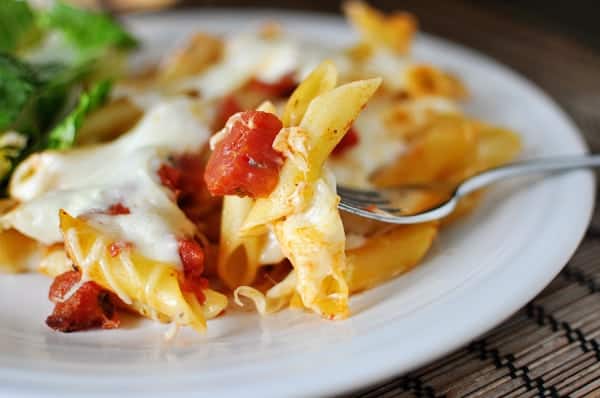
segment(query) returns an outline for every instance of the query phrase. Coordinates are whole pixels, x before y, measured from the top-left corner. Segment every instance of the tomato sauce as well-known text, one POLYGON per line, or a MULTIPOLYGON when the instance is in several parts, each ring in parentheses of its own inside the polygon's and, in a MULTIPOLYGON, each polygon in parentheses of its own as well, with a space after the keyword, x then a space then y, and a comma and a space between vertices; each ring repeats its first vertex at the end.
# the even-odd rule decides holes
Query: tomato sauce
POLYGON ((281 121, 274 114, 258 111, 247 111, 235 116, 230 122, 229 130, 226 136, 218 143, 207 164, 204 177, 209 192, 214 196, 235 195, 255 198, 268 196, 278 183, 280 170, 284 161, 283 155, 272 148, 273 141, 283 126, 281 121))
POLYGON ((193 239, 181 239, 178 241, 179 247, 179 254, 182 262, 184 273, 184 279, 181 284, 182 290, 189 292, 194 293, 200 304, 204 303, 206 299, 203 290, 208 289, 208 280, 202 277, 204 269, 205 253, 201 246, 193 239))
POLYGON ((91 281, 84 284, 68 298, 64 300, 66 295, 81 279, 81 273, 77 271, 69 271, 56 277, 51 286, 48 298, 55 303, 55 307, 51 315, 47 317, 46 324, 52 329, 63 332, 71 332, 95 328, 111 329, 119 327, 120 322, 117 316, 116 305, 118 299, 112 293, 91 281))
POLYGON ((250 81, 247 85, 247 90, 257 91, 274 98, 286 98, 291 95, 298 85, 294 77, 294 73, 288 73, 280 78, 278 81, 271 83, 265 82, 255 78, 250 81))

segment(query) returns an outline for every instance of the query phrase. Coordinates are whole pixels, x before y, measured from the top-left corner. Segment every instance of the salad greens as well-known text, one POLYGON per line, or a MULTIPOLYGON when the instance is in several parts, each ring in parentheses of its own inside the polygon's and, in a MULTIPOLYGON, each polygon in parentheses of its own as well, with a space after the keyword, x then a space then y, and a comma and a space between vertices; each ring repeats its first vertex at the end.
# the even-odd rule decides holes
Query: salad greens
POLYGON ((4 0, 0 6, 0 51, 9 52, 14 52, 27 44, 32 40, 34 36, 36 22, 34 14, 26 2, 14 0, 4 0))
MULTIPOLYGON (((17 127, 22 119, 24 114, 32 108, 29 105, 35 96, 40 86, 40 82, 37 74, 31 67, 8 55, 0 54, 0 131, 4 131, 12 126, 17 127)), ((33 123, 33 119, 26 122, 33 123)), ((33 129, 30 125, 27 129, 33 129)))
POLYGON ((138 43, 134 37, 109 15, 82 9, 57 1, 48 9, 33 9, 25 0, 0 0, 0 195, 4 195, 7 182, 15 166, 30 153, 46 149, 67 149, 76 144, 77 134, 89 113, 101 106, 109 97, 111 82, 106 76, 114 77, 120 73, 117 66, 124 53, 136 47, 138 43))
POLYGON ((111 88, 111 82, 108 80, 103 80, 96 84, 87 92, 81 96, 75 109, 56 126, 49 134, 48 147, 54 149, 65 149, 73 146, 76 138, 77 132, 81 127, 86 116, 88 114, 103 104, 106 100, 111 88))
POLYGON ((106 48, 113 47, 124 49, 129 49, 137 47, 137 41, 108 15, 99 13, 93 13, 65 4, 59 2, 47 12, 41 15, 41 24, 48 29, 58 29, 63 33, 67 41, 79 50, 82 54, 86 55, 93 54, 104 51, 106 48))

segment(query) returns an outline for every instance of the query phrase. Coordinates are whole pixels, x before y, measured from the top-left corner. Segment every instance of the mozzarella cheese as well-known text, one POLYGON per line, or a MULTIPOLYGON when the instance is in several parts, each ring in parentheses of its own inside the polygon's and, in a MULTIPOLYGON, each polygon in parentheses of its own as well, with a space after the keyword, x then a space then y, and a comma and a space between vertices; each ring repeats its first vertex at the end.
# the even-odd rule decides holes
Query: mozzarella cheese
POLYGON ((156 106, 149 111, 134 129, 112 143, 64 152, 48 151, 32 156, 18 167, 11 182, 11 196, 23 202, 17 208, 3 216, 0 220, 5 228, 11 227, 45 244, 61 243, 62 239, 58 226, 58 210, 63 209, 73 216, 84 215, 96 227, 116 240, 121 240, 132 243, 143 255, 151 259, 180 265, 177 237, 193 235, 195 227, 177 206, 171 192, 162 186, 156 171, 173 154, 198 150, 208 142, 209 131, 194 109, 195 104, 189 99, 173 99, 156 106), (104 213, 111 205, 121 203, 130 210, 130 214, 110 216, 104 213))
POLYGON ((286 258, 282 250, 276 235, 271 227, 269 230, 265 237, 263 245, 260 252, 259 261, 260 264, 276 264, 281 262, 286 258))
MULTIPOLYGON (((389 102, 375 100, 369 103, 366 109, 362 112, 354 123, 355 131, 358 135, 358 144, 340 155, 329 157, 328 164, 335 173, 338 183, 346 186, 366 188, 372 186, 368 178, 379 168, 391 163, 404 153, 406 146, 402 138, 402 132, 398 128, 393 129, 385 124, 385 112, 390 106, 389 102)), ((403 102, 399 104, 409 117, 405 127, 407 129, 413 128, 424 125, 435 114, 455 114, 460 112, 456 103, 448 99, 440 97, 424 97, 403 102)))
POLYGON ((159 90, 152 88, 138 88, 130 85, 116 84, 111 92, 111 98, 114 100, 121 98, 127 98, 139 109, 146 111, 160 104, 166 98, 159 90))
POLYGON ((181 90, 195 90, 201 93, 202 97, 206 99, 211 99, 226 95, 242 85, 254 76, 266 82, 272 82, 276 81, 285 74, 293 71, 296 57, 296 50, 291 42, 275 39, 262 39, 255 35, 244 34, 232 37, 226 41, 223 59, 200 75, 185 80, 181 85, 181 90))
POLYGON ((399 156, 404 149, 404 143, 385 126, 382 114, 382 106, 373 100, 354 122, 355 131, 358 135, 358 144, 340 155, 329 157, 328 164, 333 171, 339 184, 351 187, 370 187, 369 177, 377 169, 391 162, 399 156))
POLYGON ((363 68, 367 76, 379 76, 383 78, 383 84, 393 90, 400 90, 406 87, 405 71, 414 63, 409 57, 402 57, 384 48, 379 48, 374 50, 373 54, 368 58, 363 68))
MULTIPOLYGON (((323 49, 313 45, 310 46, 285 36, 274 38, 263 38, 254 34, 242 34, 229 37, 226 41, 223 59, 200 75, 187 79, 181 83, 180 89, 184 91, 195 90, 201 93, 202 97, 208 100, 220 97, 228 94, 241 86, 252 78, 256 78, 266 83, 275 83, 287 74, 295 73, 297 78, 301 79, 308 75, 323 59, 328 58, 328 52, 323 49)), ((340 64, 345 64, 340 60, 340 64)))

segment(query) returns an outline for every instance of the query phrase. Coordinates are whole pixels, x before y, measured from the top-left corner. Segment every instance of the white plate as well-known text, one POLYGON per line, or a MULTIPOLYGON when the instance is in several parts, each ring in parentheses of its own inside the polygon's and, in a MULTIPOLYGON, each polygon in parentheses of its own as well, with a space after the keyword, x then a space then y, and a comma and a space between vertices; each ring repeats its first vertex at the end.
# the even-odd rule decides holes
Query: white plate
MULTIPOLYGON (((171 344, 163 342, 164 325, 132 320, 123 330, 62 334, 47 329, 43 322, 51 307, 46 298, 49 281, 36 275, 0 277, 0 393, 12 396, 34 396, 47 395, 78 396, 85 392, 106 393, 113 392, 144 396, 163 396, 176 391, 214 396, 237 393, 252 396, 322 395, 346 391, 411 370, 460 346, 496 325, 530 300, 558 273, 574 251, 588 224, 594 200, 594 181, 590 172, 580 171, 542 181, 533 179, 499 185, 489 192, 483 205, 469 218, 443 232, 423 264, 410 273, 351 299, 354 315, 345 322, 329 322, 290 310, 262 319, 254 313, 236 313, 209 323, 209 331, 204 337, 186 330, 171 344)), ((456 71, 465 79, 473 94, 469 111, 480 118, 511 127, 521 133, 525 143, 524 157, 585 153, 585 145, 571 121, 538 88, 492 60, 461 47, 423 34, 416 40, 415 55, 456 71)), ((218 12, 203 12, 154 17, 138 17, 131 21, 136 31, 153 43, 149 51, 156 55, 194 29, 221 32, 252 28, 265 19, 279 19, 294 34, 332 46, 350 43, 355 38, 340 19, 305 14, 218 12)))

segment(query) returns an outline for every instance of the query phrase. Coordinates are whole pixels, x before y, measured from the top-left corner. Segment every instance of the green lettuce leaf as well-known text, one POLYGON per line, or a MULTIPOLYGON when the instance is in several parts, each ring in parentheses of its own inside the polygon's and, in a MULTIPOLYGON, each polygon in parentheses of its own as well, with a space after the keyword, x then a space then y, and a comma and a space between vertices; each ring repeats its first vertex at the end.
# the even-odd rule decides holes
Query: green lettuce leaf
POLYGON ((7 54, 0 53, 0 132, 7 130, 20 122, 27 116, 25 114, 27 110, 32 110, 33 103, 41 86, 41 84, 35 71, 28 65, 7 54))
POLYGON ((49 148, 64 149, 75 145, 77 135, 87 115, 102 104, 107 99, 111 86, 106 77, 118 77, 127 50, 137 46, 137 41, 109 15, 77 8, 58 1, 48 9, 31 9, 25 0, 0 0, 0 196, 4 195, 7 182, 15 166, 31 153, 49 148), (82 93, 83 88, 90 89, 82 93))
POLYGON ((25 135, 38 136, 52 126, 65 106, 72 90, 88 72, 89 66, 83 64, 73 67, 60 64, 53 64, 35 65, 26 63, 8 54, 0 54, 0 133, 9 130, 16 130, 25 135))
POLYGON ((90 66, 84 64, 74 67, 58 64, 33 65, 17 60, 14 56, 0 53, 0 195, 5 194, 6 183, 15 166, 30 153, 50 148, 65 149, 72 146, 87 114, 102 105, 108 97, 111 86, 110 81, 105 80, 91 86, 89 91, 81 93, 82 77, 89 73, 90 66))
POLYGON ((110 15, 103 13, 90 11, 74 7, 58 1, 51 9, 44 13, 41 17, 42 24, 48 29, 54 29, 63 32, 67 40, 73 45, 86 57, 92 56, 102 52, 110 48, 129 49, 136 47, 138 43, 136 39, 130 34, 114 19, 110 15))
POLYGON ((34 14, 26 1, 18 0, 0 0, 0 51, 12 53, 29 44, 35 38, 36 24, 36 20, 34 14))
POLYGON ((87 92, 82 94, 77 105, 73 111, 49 133, 49 138, 47 147, 53 149, 66 149, 72 147, 76 141, 77 134, 83 123, 85 118, 88 114, 104 104, 108 97, 112 85, 109 80, 99 82, 95 85, 87 92))

